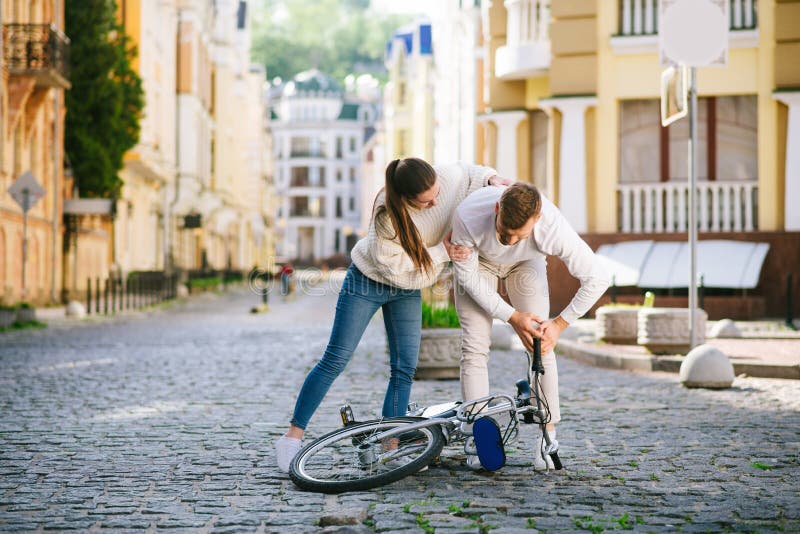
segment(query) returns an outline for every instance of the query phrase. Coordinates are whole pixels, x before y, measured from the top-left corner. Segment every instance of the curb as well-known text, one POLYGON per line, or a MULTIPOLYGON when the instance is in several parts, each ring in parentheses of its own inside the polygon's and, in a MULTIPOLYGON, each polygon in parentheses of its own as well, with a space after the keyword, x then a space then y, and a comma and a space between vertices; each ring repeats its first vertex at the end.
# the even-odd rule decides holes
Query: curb
MULTIPOLYGON (((683 359, 679 356, 661 356, 621 354, 593 345, 577 341, 560 339, 557 346, 558 354, 583 363, 597 367, 621 370, 653 372, 657 371, 678 373, 683 359)), ((738 376, 743 374, 750 377, 792 379, 800 380, 800 365, 787 365, 763 363, 753 360, 733 360, 734 373, 738 376)))

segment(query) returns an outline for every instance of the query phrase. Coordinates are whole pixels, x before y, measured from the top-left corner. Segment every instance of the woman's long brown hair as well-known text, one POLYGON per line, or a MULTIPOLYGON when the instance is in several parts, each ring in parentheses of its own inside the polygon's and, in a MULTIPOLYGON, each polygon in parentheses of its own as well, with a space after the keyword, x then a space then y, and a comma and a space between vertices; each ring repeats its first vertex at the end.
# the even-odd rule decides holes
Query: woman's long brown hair
POLYGON ((432 264, 429 254, 416 226, 413 222, 408 211, 408 202, 417 195, 433 187, 436 181, 436 173, 432 166, 423 160, 416 158, 394 159, 386 168, 385 190, 385 202, 374 210, 374 220, 377 232, 379 227, 378 217, 384 213, 388 214, 395 234, 391 239, 398 238, 402 248, 409 256, 416 267, 421 270, 430 271, 432 264))

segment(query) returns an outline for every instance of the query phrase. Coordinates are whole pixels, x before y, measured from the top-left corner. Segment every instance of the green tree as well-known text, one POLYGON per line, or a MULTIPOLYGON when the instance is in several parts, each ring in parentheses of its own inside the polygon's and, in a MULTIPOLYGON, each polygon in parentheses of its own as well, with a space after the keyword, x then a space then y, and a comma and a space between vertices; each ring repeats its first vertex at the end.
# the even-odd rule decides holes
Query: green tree
POLYGON ((370 73, 385 82, 386 74, 383 62, 386 43, 395 30, 411 19, 407 16, 379 14, 369 8, 369 0, 318 0, 312 3, 305 0, 264 0, 254 15, 252 60, 265 65, 269 78, 278 76, 285 80, 289 79, 299 72, 312 68, 317 68, 341 81, 349 74, 370 73))
POLYGON ((66 108, 65 147, 81 196, 111 198, 117 195, 122 185, 119 172, 123 165, 123 155, 138 142, 144 99, 141 79, 130 65, 137 53, 116 16, 117 8, 115 0, 66 0, 66 31, 71 40, 71 90, 66 93, 66 108))

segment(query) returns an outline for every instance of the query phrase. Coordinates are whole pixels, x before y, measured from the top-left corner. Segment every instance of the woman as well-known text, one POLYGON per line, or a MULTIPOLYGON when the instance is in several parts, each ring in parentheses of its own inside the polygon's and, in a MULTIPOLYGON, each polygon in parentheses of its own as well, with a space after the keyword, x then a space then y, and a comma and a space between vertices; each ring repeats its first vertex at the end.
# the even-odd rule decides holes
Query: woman
POLYGON ((500 185, 508 182, 497 177, 494 169, 461 163, 434 168, 419 158, 393 160, 387 167, 384 190, 377 196, 368 235, 356 244, 351 253, 352 262, 341 288, 330 340, 322 358, 308 375, 298 396, 289 430, 275 443, 278 466, 285 473, 299 449, 306 426, 333 382, 346 366, 371 319, 378 309, 382 309, 390 353, 390 377, 382 409, 383 417, 405 415, 418 356, 421 327, 421 302, 420 289, 432 285, 451 257, 466 259, 472 251, 462 247, 453 247, 445 237, 450 231, 450 220, 458 204, 471 192, 485 185, 500 185))

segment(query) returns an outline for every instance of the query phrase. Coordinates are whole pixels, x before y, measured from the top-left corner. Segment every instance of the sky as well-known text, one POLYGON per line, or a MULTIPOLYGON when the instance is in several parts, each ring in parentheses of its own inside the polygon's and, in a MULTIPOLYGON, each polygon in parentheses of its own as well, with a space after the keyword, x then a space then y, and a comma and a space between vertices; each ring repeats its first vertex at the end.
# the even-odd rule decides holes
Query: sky
POLYGON ((372 0, 371 7, 376 10, 387 13, 420 14, 426 14, 434 18, 444 7, 445 0, 372 0))

